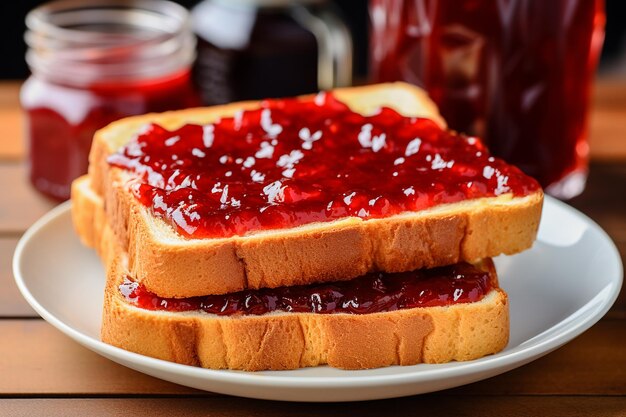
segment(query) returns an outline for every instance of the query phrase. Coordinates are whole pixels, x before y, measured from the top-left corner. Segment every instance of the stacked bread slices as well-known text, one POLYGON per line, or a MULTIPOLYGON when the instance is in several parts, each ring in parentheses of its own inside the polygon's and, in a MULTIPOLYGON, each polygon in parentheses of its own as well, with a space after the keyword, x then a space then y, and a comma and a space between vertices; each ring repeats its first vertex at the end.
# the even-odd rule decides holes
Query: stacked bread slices
MULTIPOLYGON (((354 215, 281 227, 245 231, 234 235, 195 236, 155 208, 154 188, 163 193, 172 185, 150 182, 152 171, 122 167, 113 156, 125 153, 150 124, 172 132, 186 125, 213 126, 223 120, 235 120, 247 111, 262 109, 269 102, 248 102, 143 116, 122 119, 97 132, 92 145, 89 174, 73 182, 72 211, 75 227, 83 243, 96 249, 108 271, 101 335, 104 342, 138 353, 169 361, 208 368, 249 370, 292 369, 327 364, 337 368, 357 369, 474 359, 503 350, 508 341, 509 327, 507 296, 499 287, 491 256, 517 253, 530 247, 536 236, 544 196, 529 177, 530 191, 520 196, 506 191, 448 203, 434 204, 422 209, 369 218, 354 215), (407 303, 403 290, 416 284, 432 293, 420 280, 436 275, 439 280, 447 274, 453 288, 460 276, 458 270, 486 276, 488 284, 479 298, 441 297, 433 304, 407 303), (365 285, 377 285, 373 300, 357 290, 365 285), (410 283, 391 294, 386 293, 400 277, 410 283), (142 187, 151 188, 152 198, 145 200, 142 187), (325 291, 334 294, 325 302, 320 295, 325 291), (391 297, 403 302, 381 302, 391 297), (369 303, 379 307, 357 308, 369 303)), ((409 119, 426 118, 443 130, 446 126, 434 105, 419 88, 401 83, 334 90, 331 95, 359 115, 375 114, 382 108, 389 108, 409 119)), ((212 155, 211 142, 196 155, 219 158, 225 155, 212 155)), ((206 173, 215 181, 229 182, 222 174, 206 173)), ((142 146, 134 146, 131 154, 141 157, 142 146)), ((300 98, 302 102, 314 102, 320 95, 300 98)), ((273 200, 271 206, 281 208, 281 201, 273 200)), ((179 189, 191 184, 176 184, 179 189)), ((218 209, 233 209, 224 204, 218 209)))

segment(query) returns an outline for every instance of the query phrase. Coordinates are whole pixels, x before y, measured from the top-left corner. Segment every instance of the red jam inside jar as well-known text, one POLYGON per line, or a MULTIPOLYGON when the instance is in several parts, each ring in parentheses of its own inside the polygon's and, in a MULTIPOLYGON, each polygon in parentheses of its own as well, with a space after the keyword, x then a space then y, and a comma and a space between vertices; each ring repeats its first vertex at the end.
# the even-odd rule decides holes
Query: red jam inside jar
POLYGON ((495 276, 471 264, 460 263, 454 265, 402 273, 373 273, 349 281, 268 289, 249 290, 223 295, 214 295, 179 299, 160 297, 150 292, 141 284, 127 278, 119 287, 120 293, 130 303, 142 309, 179 312, 180 311, 201 311, 222 316, 243 315, 260 315, 278 311, 283 312, 329 314, 337 313, 358 314, 376 313, 423 307, 446 306, 456 304, 478 302, 496 286, 495 276))
POLYGON ((171 132, 157 125, 149 125, 122 149, 109 157, 109 163, 135 174, 129 186, 139 201, 177 229, 182 235, 194 238, 239 236, 262 230, 285 228, 355 216, 366 220, 430 208, 437 205, 511 193, 516 196, 527 195, 539 189, 539 185, 516 168, 492 157, 477 138, 463 136, 443 129, 429 119, 406 117, 389 108, 382 108, 377 114, 366 116, 353 112, 330 93, 321 93, 312 99, 285 99, 264 101, 259 109, 246 111, 205 126, 187 125, 171 132))
POLYGON ((21 90, 21 100, 26 116, 26 133, 28 138, 30 155, 30 179, 37 189, 50 196, 60 200, 69 199, 71 180, 87 172, 89 150, 94 132, 119 118, 146 113, 179 109, 199 105, 199 99, 192 87, 190 68, 194 55, 195 39, 187 24, 188 14, 181 6, 158 0, 146 3, 139 8, 113 0, 99 0, 88 4, 61 1, 48 3, 31 11, 26 20, 28 30, 25 37, 29 47, 26 58, 33 73, 21 90))
POLYGON ((46 80, 31 77, 25 84, 22 91, 22 103, 27 115, 26 127, 30 150, 30 179, 37 189, 53 197, 61 200, 69 198, 71 181, 79 176, 87 172, 89 151, 95 131, 118 119, 132 115, 191 107, 198 104, 198 99, 191 85, 189 69, 177 74, 153 80, 119 83, 98 83, 79 88, 68 85, 55 84, 46 80))
POLYGON ((370 41, 372 81, 379 82, 404 80, 424 87, 437 104, 452 129, 483 137, 492 152, 537 179, 548 192, 561 198, 571 198, 582 191, 586 175, 589 148, 587 142, 587 117, 592 82, 604 36, 604 0, 585 0, 532 1, 520 0, 495 1, 459 0, 403 1, 371 0, 369 4, 372 21, 370 41))

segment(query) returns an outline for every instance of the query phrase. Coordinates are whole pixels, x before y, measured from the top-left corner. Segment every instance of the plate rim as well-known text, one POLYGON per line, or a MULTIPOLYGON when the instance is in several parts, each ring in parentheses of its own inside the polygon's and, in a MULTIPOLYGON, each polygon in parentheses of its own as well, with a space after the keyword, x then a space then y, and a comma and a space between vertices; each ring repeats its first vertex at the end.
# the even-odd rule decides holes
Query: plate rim
MULTIPOLYGON (((248 386, 263 386, 277 388, 355 388, 381 385, 402 385, 413 382, 420 382, 471 374, 496 368, 514 369, 554 350, 581 334, 599 321, 616 301, 623 283, 623 267, 620 254, 612 239, 594 220, 567 204, 549 196, 545 196, 544 206, 554 205, 571 213, 595 229, 609 245, 610 257, 616 262, 617 274, 611 282, 616 284, 615 289, 600 308, 596 307, 592 310, 595 314, 587 315, 571 324, 564 330, 557 331, 545 339, 521 348, 519 344, 513 351, 497 354, 471 361, 454 363, 458 366, 442 368, 418 369, 413 371, 383 375, 312 376, 263 374, 251 372, 208 369, 179 364, 138 354, 107 344, 72 327, 51 313, 32 295, 23 277, 21 263, 25 249, 37 234, 50 223, 70 214, 71 200, 63 203, 49 211, 36 221, 21 237, 16 247, 12 262, 14 279, 22 295, 31 306, 42 318, 75 341, 93 351, 127 367, 131 367, 128 363, 162 372, 188 376, 199 379, 248 386)), ((562 320, 546 329, 536 337, 566 322, 584 307, 582 307, 562 320)))

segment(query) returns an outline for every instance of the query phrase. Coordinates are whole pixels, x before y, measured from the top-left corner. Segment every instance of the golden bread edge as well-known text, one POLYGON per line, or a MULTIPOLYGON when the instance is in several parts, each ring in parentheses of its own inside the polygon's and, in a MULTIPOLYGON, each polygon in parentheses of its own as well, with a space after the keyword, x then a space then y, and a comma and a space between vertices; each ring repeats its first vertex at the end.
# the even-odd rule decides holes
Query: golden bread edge
POLYGON ((125 256, 105 218, 101 199, 89 188, 89 177, 83 177, 72 186, 72 214, 75 227, 84 243, 96 248, 108 270, 101 335, 104 342, 141 354, 178 363, 216 369, 237 369, 249 371, 291 369, 326 364, 343 369, 362 369, 396 365, 410 365, 420 363, 442 363, 454 360, 470 360, 501 351, 508 343, 509 327, 508 302, 506 294, 500 289, 493 290, 481 302, 443 307, 420 308, 364 315, 275 314, 261 316, 221 317, 200 313, 173 313, 143 310, 128 304, 120 294, 118 286, 127 272, 125 256))

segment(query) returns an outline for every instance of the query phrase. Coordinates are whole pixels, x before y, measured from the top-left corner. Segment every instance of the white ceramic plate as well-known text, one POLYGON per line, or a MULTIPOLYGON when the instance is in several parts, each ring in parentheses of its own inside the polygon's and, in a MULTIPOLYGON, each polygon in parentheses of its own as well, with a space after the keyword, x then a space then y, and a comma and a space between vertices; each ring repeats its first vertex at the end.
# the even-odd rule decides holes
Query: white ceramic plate
POLYGON ((53 210, 33 225, 24 235, 16 249, 13 266, 16 282, 27 301, 47 321, 84 346, 114 361, 144 373, 183 385, 226 394, 265 399, 299 401, 347 401, 389 398, 429 392, 458 386, 490 377, 520 366, 548 353, 576 337, 598 321, 615 301, 621 287, 623 272, 619 253, 607 235, 591 220, 567 205, 550 198, 546 199, 538 240, 532 249, 516 256, 496 258, 501 285, 508 293, 510 301, 511 331, 510 344, 501 353, 473 361, 435 365, 398 366, 371 370, 345 371, 324 367, 285 371, 248 373, 236 371, 216 371, 175 364, 139 355, 102 343, 99 339, 100 320, 105 276, 99 260, 93 251, 82 246, 72 228, 68 203, 53 210))

